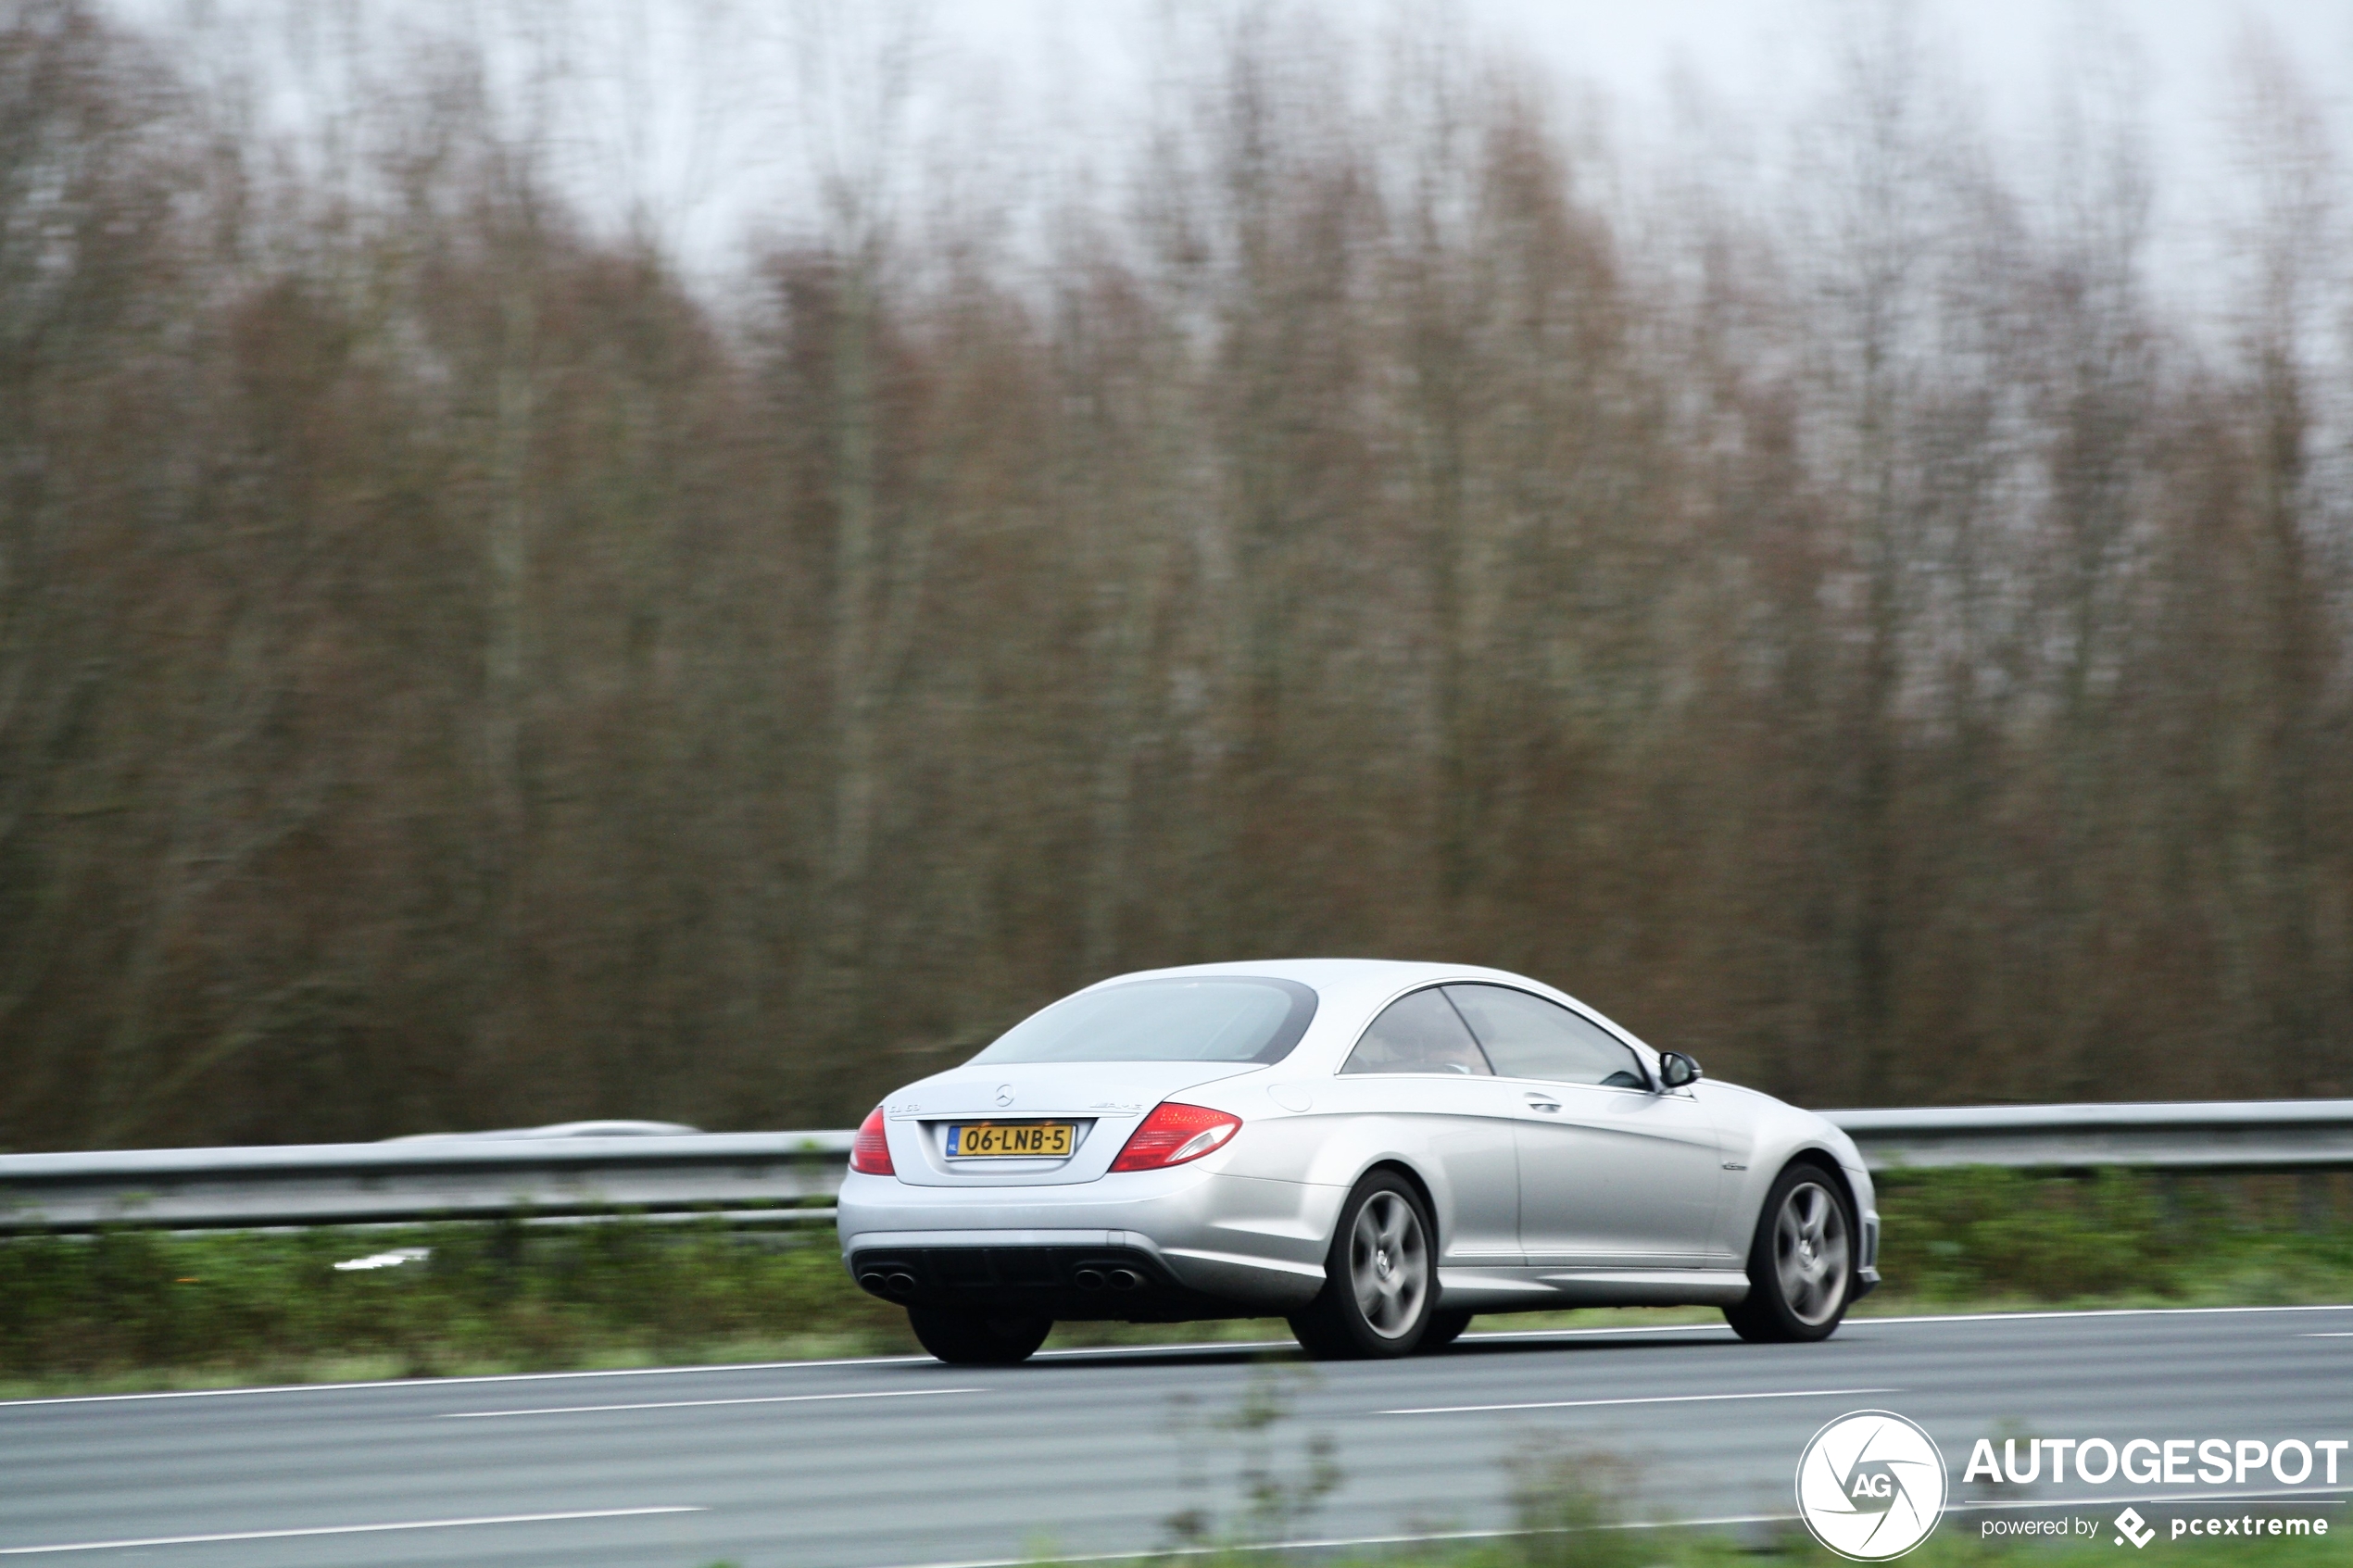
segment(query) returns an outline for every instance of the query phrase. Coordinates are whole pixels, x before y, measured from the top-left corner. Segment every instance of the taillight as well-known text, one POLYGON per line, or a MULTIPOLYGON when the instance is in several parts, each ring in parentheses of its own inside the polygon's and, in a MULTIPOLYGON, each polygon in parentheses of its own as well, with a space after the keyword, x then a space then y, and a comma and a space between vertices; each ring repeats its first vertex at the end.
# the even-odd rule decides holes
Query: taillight
POLYGON ((1110 1169, 1114 1173, 1160 1169, 1191 1160, 1211 1152, 1230 1139, 1242 1124, 1240 1118, 1226 1112, 1170 1100, 1156 1107, 1130 1135, 1110 1169))
POLYGON ((896 1175, 888 1148, 882 1107, 877 1106, 862 1123, 855 1135, 849 1161, 850 1170, 862 1173, 882 1175, 896 1175))

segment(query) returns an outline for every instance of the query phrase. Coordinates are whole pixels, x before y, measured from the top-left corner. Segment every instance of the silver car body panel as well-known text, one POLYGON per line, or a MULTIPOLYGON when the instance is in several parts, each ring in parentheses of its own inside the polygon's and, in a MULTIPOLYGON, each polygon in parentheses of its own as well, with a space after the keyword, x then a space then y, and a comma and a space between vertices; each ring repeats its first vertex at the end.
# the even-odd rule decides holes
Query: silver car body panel
POLYGON ((1320 1288, 1334 1225, 1346 1195, 1376 1165, 1403 1169, 1427 1192, 1439 1238, 1441 1299, 1458 1308, 1496 1312, 1588 1304, 1735 1303, 1746 1294, 1745 1262, 1767 1191, 1784 1166, 1802 1157, 1836 1164, 1861 1220, 1863 1287, 1877 1284, 1878 1219, 1870 1179, 1852 1141, 1825 1119, 1753 1090, 1707 1079, 1682 1089, 1625 1088, 1456 1074, 1340 1074, 1364 1029, 1393 1000, 1429 985, 1466 981, 1514 986, 1572 1009, 1626 1043, 1655 1080, 1659 1055, 1632 1034, 1562 992, 1518 975, 1477 967, 1348 960, 1224 963, 1120 976, 1102 985, 1174 975, 1259 975, 1296 981, 1317 992, 1317 1010, 1296 1047, 1279 1062, 966 1064, 904 1087, 883 1102, 895 1176, 848 1175, 837 1204, 844 1259, 909 1248, 1110 1248, 1147 1256, 1184 1287, 1239 1311, 1296 1311, 1320 1288), (1126 1136, 1153 1105, 1172 1098, 1239 1116, 1244 1126, 1224 1148, 1173 1170, 1107 1173, 1126 1136), (943 1155, 949 1122, 988 1117, 1073 1119, 1082 1129, 1067 1160, 957 1161, 943 1155))

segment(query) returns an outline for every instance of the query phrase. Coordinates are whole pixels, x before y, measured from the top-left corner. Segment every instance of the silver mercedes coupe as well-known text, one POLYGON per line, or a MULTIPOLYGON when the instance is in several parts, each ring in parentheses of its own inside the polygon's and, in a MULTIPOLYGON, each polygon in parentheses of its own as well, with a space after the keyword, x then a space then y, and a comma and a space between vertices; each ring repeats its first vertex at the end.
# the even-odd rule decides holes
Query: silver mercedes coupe
POLYGON ((844 1261, 862 1288, 906 1308, 920 1343, 950 1363, 1012 1363, 1028 1357, 1058 1320, 1173 1321, 1280 1314, 1315 1358, 1396 1357, 1446 1346, 1478 1314, 1606 1305, 1714 1304, 1750 1340, 1820 1340, 1879 1279, 1873 1184, 1852 1140, 1823 1118, 1753 1090, 1705 1080, 1691 1056, 1659 1052, 1565 993, 1508 972, 1428 963, 1319 959, 1202 965, 1123 975, 1080 990, 1018 1023, 963 1066, 909 1085, 878 1106, 860 1127, 837 1208, 844 1261))

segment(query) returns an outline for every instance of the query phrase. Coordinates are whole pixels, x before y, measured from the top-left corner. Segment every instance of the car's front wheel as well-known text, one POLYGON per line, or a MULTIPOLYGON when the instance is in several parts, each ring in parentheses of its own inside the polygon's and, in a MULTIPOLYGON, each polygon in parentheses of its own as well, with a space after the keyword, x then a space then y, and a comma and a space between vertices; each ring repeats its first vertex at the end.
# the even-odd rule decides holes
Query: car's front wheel
POLYGON ((1433 1231, 1416 1194, 1401 1176, 1378 1171, 1359 1184, 1343 1205, 1327 1263, 1327 1283, 1313 1302, 1289 1323, 1309 1356, 1320 1360, 1395 1358, 1413 1353, 1432 1318, 1436 1279, 1433 1231))
POLYGON ((962 1365, 1009 1365, 1022 1362, 1037 1350, 1051 1330, 1051 1320, 1022 1316, 992 1316, 910 1306, 908 1312, 912 1328, 922 1348, 944 1362, 962 1365))
POLYGON ((1764 1342, 1817 1341, 1833 1334, 1853 1295, 1856 1227, 1847 1198, 1835 1180, 1818 1167, 1800 1163, 1786 1168, 1776 1180, 1762 1209, 1748 1264, 1750 1293, 1739 1305, 1724 1309, 1729 1323, 1743 1339, 1764 1342))

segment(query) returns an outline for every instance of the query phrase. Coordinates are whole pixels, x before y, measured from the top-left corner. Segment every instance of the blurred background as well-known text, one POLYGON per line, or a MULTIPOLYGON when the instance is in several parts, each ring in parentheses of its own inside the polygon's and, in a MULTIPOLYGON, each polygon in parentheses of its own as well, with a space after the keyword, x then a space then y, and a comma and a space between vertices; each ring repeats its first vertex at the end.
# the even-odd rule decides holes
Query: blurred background
POLYGON ((1597 6, 722 3, 705 0, 385 5, 0 0, 0 1148, 323 1141, 624 1115, 721 1128, 837 1126, 1068 989, 1125 969, 1259 955, 1375 955, 1488 962, 1541 976, 1726 1076, 1813 1105, 2353 1095, 2353 302, 2347 163, 2353 20, 2335 6, 1657 5, 1646 28, 1597 6))

